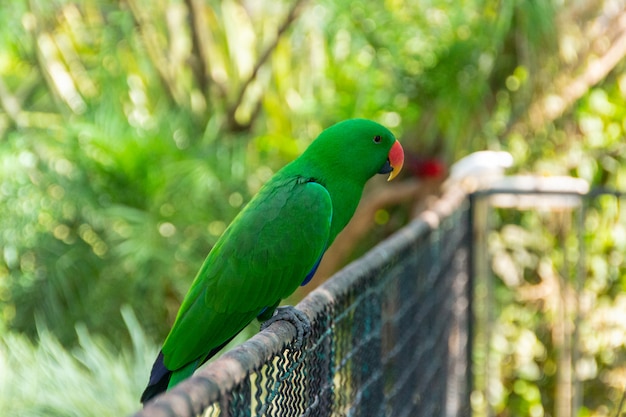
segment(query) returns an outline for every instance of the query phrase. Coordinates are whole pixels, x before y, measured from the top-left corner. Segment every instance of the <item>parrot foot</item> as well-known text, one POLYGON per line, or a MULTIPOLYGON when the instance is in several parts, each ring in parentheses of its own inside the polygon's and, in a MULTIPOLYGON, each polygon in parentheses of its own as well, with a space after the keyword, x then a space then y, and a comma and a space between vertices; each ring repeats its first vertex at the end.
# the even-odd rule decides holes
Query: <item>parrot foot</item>
POLYGON ((292 324, 295 328, 297 332, 297 336, 294 345, 294 349, 301 349, 305 344, 305 339, 311 334, 311 323, 306 314, 292 306, 281 306, 276 309, 272 317, 261 324, 261 331, 268 327, 273 323, 277 321, 286 321, 292 324))

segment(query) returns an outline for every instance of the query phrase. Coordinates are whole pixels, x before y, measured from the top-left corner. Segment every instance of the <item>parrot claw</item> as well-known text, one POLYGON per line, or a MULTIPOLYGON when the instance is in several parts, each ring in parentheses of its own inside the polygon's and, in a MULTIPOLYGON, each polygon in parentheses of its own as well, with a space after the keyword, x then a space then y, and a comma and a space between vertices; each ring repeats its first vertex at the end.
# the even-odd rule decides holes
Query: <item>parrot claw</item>
POLYGON ((305 344, 305 339, 311 334, 311 324, 308 315, 292 306, 277 307, 272 317, 261 324, 261 331, 268 327, 273 323, 277 321, 286 321, 292 324, 295 328, 297 332, 297 336, 294 344, 294 348, 300 350, 305 344))

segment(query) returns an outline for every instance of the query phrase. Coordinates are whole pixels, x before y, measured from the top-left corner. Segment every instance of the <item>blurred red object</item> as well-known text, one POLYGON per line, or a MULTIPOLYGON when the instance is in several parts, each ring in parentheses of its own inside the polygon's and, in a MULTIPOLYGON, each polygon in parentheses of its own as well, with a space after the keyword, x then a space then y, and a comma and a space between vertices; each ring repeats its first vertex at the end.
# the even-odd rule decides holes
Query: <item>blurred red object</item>
POLYGON ((432 157, 424 157, 408 154, 405 157, 405 164, 407 171, 411 173, 412 176, 419 178, 439 178, 447 175, 447 167, 445 163, 439 159, 432 157))

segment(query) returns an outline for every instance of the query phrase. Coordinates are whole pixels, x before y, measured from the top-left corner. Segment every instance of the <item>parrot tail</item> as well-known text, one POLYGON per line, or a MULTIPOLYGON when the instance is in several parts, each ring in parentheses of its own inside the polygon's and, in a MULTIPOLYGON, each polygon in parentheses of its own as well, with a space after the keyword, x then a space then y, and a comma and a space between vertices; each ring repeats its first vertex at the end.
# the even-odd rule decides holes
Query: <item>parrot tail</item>
POLYGON ((153 365, 148 385, 141 396, 141 403, 144 404, 154 397, 167 389, 172 373, 164 364, 162 351, 160 351, 153 365))
POLYGON ((239 332, 217 347, 213 349, 203 358, 191 362, 181 368, 174 371, 169 370, 165 365, 162 351, 160 351, 153 365, 148 384, 141 397, 140 401, 145 407, 146 402, 175 385, 192 374, 196 368, 203 364, 227 345, 239 332))

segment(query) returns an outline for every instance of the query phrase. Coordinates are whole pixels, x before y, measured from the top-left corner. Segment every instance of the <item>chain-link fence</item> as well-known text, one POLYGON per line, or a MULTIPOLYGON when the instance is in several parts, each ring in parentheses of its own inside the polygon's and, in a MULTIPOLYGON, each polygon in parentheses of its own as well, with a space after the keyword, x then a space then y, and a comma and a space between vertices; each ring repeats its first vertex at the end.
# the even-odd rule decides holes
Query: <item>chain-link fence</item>
POLYGON ((468 340, 470 302, 468 274, 469 260, 469 204, 463 193, 448 193, 437 205, 357 261, 350 265, 307 296, 297 307, 309 316, 313 329, 304 349, 296 350, 290 347, 296 332, 291 324, 279 322, 202 368, 191 378, 147 405, 137 416, 377 416, 454 416, 469 415, 468 340))

